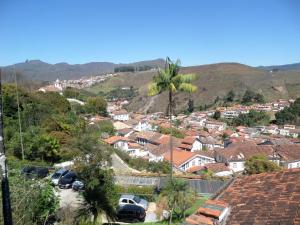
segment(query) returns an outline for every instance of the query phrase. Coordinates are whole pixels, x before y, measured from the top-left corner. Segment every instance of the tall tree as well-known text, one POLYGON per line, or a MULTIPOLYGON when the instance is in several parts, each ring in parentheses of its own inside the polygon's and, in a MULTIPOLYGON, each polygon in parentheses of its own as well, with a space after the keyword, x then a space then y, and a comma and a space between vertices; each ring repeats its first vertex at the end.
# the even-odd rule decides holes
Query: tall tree
POLYGON ((194 74, 179 74, 180 66, 180 62, 178 59, 175 63, 167 56, 164 70, 159 69, 158 74, 153 77, 153 81, 149 86, 149 96, 154 96, 166 91, 168 92, 169 99, 168 100, 168 109, 170 129, 171 132, 170 137, 170 141, 171 175, 171 181, 173 177, 173 158, 172 135, 172 125, 173 103, 173 98, 175 93, 179 91, 190 93, 196 92, 197 87, 190 83, 196 78, 194 74))

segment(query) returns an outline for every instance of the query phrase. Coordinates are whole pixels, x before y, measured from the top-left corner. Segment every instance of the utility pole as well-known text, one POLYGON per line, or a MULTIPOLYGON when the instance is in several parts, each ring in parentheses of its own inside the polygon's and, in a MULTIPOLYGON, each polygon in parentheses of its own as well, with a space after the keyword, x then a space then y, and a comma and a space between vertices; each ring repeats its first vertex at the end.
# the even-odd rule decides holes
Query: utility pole
POLYGON ((2 83, 1 81, 2 77, 1 68, 0 71, 0 169, 1 175, 0 173, 1 179, 2 197, 3 213, 4 221, 4 225, 13 225, 10 198, 9 183, 7 173, 7 165, 5 153, 4 137, 3 133, 3 114, 2 93, 2 83))
POLYGON ((21 148, 22 160, 26 159, 25 158, 24 151, 23 139, 22 128, 21 122, 20 107, 19 96, 18 87, 17 76, 15 68, 15 65, 14 68, 14 74, 15 78, 16 92, 17 101, 18 113, 18 118, 19 128, 20 138, 21 148))

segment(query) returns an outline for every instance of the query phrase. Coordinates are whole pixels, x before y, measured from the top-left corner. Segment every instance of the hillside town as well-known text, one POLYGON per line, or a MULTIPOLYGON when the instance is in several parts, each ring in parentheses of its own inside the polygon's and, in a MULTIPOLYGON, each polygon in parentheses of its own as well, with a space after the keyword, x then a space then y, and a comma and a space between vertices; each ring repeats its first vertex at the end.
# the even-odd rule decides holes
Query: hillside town
POLYGON ((118 225, 122 224, 145 225, 300 225, 300 4, 300 0, 250 1, 227 0, 194 1, 158 0, 146 1, 98 0, 72 1, 59 0, 43 1, 15 1, 1 0, 0 5, 1 42, 0 69, 0 224, 7 225, 118 225))
MULTIPOLYGON (((262 197, 266 195, 264 191, 267 187, 281 188, 282 192, 289 185, 296 185, 300 172, 300 127, 292 123, 277 124, 270 122, 260 125, 251 126, 247 125, 236 125, 231 121, 251 114, 274 115, 288 109, 293 105, 298 104, 299 99, 279 99, 273 102, 244 104, 238 102, 225 106, 218 106, 205 110, 173 114, 171 117, 164 112, 156 112, 143 114, 138 112, 131 112, 126 109, 130 99, 114 97, 107 102, 106 113, 90 113, 82 115, 89 126, 99 129, 107 123, 112 124, 113 129, 110 133, 102 132, 98 139, 102 143, 115 149, 115 156, 118 162, 113 168, 120 183, 128 185, 129 180, 121 177, 134 176, 137 183, 141 178, 142 173, 146 180, 161 176, 162 171, 150 172, 146 169, 138 168, 133 169, 129 161, 141 159, 154 164, 165 163, 172 165, 174 176, 181 177, 187 177, 191 180, 196 179, 204 180, 211 179, 215 182, 219 180, 225 181, 222 187, 218 187, 215 191, 209 190, 211 196, 196 212, 185 219, 185 224, 225 224, 224 221, 230 221, 230 224, 243 221, 247 222, 262 219, 258 216, 251 219, 242 213, 239 205, 248 202, 246 211, 253 212, 257 210, 249 202, 248 197, 257 191, 257 203, 264 205, 262 197), (256 160, 266 160, 276 167, 275 173, 255 174, 249 178, 249 161, 256 160), (217 208, 214 212, 210 211, 210 207, 217 208), (255 186, 256 182, 260 182, 260 187, 255 186)), ((44 93, 57 92, 64 97, 64 91, 69 87, 81 89, 92 86, 90 79, 80 79, 80 87, 73 81, 67 81, 61 82, 57 79, 53 84, 37 90, 44 93)), ((169 216, 163 215, 158 218, 155 212, 159 206, 150 206, 147 212, 146 221, 155 221, 169 216)), ((286 218, 287 221, 293 220, 292 224, 296 224, 297 213, 292 206, 287 202, 286 206, 291 214, 292 218, 286 218)), ((78 105, 85 107, 87 103, 74 98, 67 98, 71 105, 78 105)), ((75 161, 73 160, 54 165, 58 168, 71 168, 75 161)), ((264 223, 277 220, 284 221, 280 216, 272 218, 267 218, 264 223)), ((258 165, 258 170, 264 171, 264 165, 258 165)), ((104 78, 107 79, 117 74, 109 74, 104 78)), ((129 90, 129 87, 120 87, 121 90, 129 90)), ((295 189, 295 193, 290 192, 292 197, 299 190, 295 189)), ((276 205, 272 210, 278 210, 276 205)), ((102 78, 96 82, 103 82, 102 78)), ((273 194, 279 196, 280 192, 273 194)))

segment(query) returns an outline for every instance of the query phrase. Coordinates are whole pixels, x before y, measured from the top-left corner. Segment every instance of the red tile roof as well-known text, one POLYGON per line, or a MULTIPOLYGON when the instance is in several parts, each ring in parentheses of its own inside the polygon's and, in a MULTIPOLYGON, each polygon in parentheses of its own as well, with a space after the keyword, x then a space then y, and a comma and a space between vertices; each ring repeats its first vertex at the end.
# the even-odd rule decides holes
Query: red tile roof
POLYGON ((271 158, 276 155, 274 150, 271 146, 263 145, 254 145, 248 144, 244 143, 246 144, 241 144, 226 148, 218 150, 216 150, 216 154, 223 156, 223 157, 229 161, 244 161, 248 159, 254 155, 261 154, 271 158))
POLYGON ((227 219, 226 224, 251 224, 255 225, 268 224, 286 224, 290 225, 295 224, 300 224, 300 169, 291 169, 273 173, 265 173, 249 176, 245 176, 238 178, 222 192, 218 195, 216 199, 224 201, 230 205, 231 209, 230 215, 227 219))
POLYGON ((102 140, 108 144, 112 145, 113 144, 119 141, 127 141, 129 142, 130 140, 128 138, 120 136, 111 136, 113 137, 109 137, 109 138, 102 140))
POLYGON ((298 160, 300 160, 300 145, 279 145, 281 146, 276 146, 274 147, 276 151, 283 160, 290 162, 298 160))
POLYGON ((226 203, 222 201, 218 200, 207 200, 195 213, 190 216, 186 218, 186 223, 194 225, 199 224, 204 225, 208 225, 221 224, 220 221, 223 221, 224 217, 224 213, 227 214, 226 211, 229 212, 229 205, 226 203))
MULTIPOLYGON (((179 166, 183 163, 185 162, 196 155, 195 153, 187 151, 175 149, 173 149, 173 161, 174 165, 178 167, 179 166)), ((164 159, 168 161, 170 161, 170 152, 166 152, 164 155, 164 159)))

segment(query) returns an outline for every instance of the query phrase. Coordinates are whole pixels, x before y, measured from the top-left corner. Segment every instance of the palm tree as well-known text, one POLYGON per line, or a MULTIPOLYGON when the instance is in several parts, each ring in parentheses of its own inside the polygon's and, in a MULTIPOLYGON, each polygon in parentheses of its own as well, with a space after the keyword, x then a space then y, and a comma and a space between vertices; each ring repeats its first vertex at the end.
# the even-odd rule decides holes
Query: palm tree
POLYGON ((183 92, 192 93, 196 91, 198 88, 190 83, 196 78, 194 74, 179 74, 180 66, 180 62, 178 59, 175 63, 171 61, 167 56, 164 70, 159 69, 158 74, 154 76, 153 80, 149 86, 149 90, 148 95, 150 96, 154 96, 166 91, 167 91, 169 95, 168 104, 168 112, 170 127, 170 148, 171 172, 170 176, 172 182, 173 174, 173 158, 172 137, 172 126, 173 100, 173 95, 179 91, 183 92))

